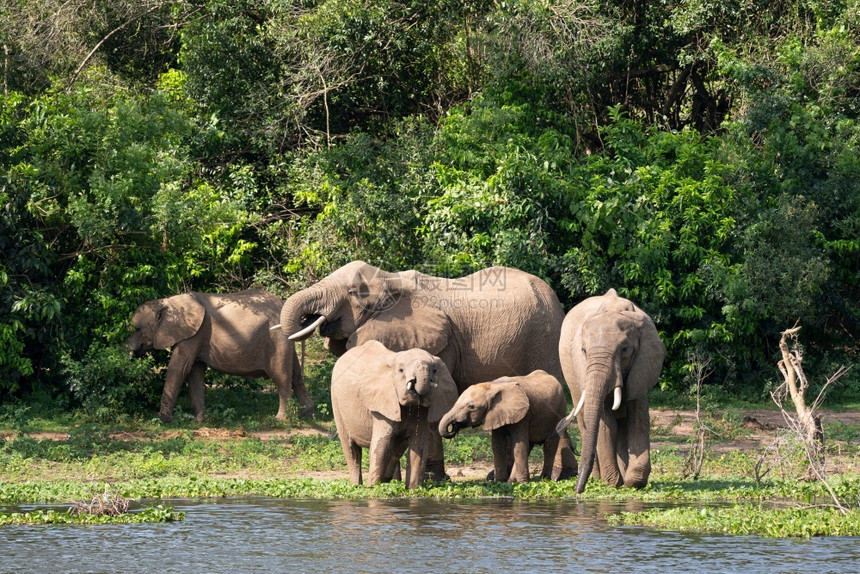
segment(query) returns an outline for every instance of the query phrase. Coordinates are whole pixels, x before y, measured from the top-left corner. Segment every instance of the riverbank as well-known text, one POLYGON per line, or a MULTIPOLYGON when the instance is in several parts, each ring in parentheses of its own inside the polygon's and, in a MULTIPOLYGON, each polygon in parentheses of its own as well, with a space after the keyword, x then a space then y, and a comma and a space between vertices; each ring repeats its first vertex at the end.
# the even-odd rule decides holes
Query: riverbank
MULTIPOLYGON (((772 504, 789 500, 811 505, 830 502, 830 492, 820 483, 801 480, 806 464, 777 410, 745 409, 714 411, 701 418, 708 429, 705 457, 697 480, 690 477, 688 470, 690 448, 698 425, 694 411, 656 408, 652 412, 652 475, 648 486, 642 490, 610 488, 592 479, 583 495, 575 494, 575 481, 540 481, 515 485, 488 483, 484 480, 493 463, 488 435, 478 430, 467 431, 445 445, 450 482, 431 484, 409 492, 399 482, 371 487, 350 485, 339 441, 332 435, 333 423, 300 421, 263 427, 217 427, 185 422, 165 426, 151 421, 121 421, 111 425, 81 424, 65 432, 35 428, 2 431, 0 447, 0 506, 33 503, 69 504, 109 491, 133 500, 251 496, 304 499, 477 498, 508 498, 528 500, 562 499, 661 502, 691 506, 721 502, 757 505, 758 523, 772 529, 758 532, 763 535, 860 534, 860 413, 823 412, 830 486, 842 502, 854 510, 841 519, 828 511, 825 520, 810 510, 808 523, 772 504)), ((660 524, 661 516, 640 514, 635 506, 615 519, 630 524, 660 524)), ((704 526, 721 532, 732 518, 715 512, 704 526)), ((663 517, 665 527, 680 530, 677 514, 663 517)), ((689 528, 701 528, 704 516, 686 516, 689 528)), ((539 470, 541 451, 536 448, 531 457, 533 473, 539 470)))

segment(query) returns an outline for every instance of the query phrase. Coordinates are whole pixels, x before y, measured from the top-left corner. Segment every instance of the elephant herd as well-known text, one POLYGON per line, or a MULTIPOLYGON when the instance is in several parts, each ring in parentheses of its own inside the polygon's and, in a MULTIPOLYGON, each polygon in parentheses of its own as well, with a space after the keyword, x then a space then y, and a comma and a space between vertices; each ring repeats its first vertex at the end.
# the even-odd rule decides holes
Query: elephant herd
POLYGON ((338 357, 332 374, 331 393, 335 422, 353 483, 362 483, 361 449, 369 449, 368 484, 401 478, 400 457, 409 449, 405 474, 406 487, 416 487, 426 475, 435 480, 445 480, 442 437, 451 438, 462 428, 480 426, 491 433, 494 467, 489 479, 522 483, 529 479, 528 454, 535 445, 543 446, 544 462, 541 477, 557 480, 578 475, 576 490, 581 494, 591 474, 612 485, 645 486, 650 473, 650 425, 647 392, 659 378, 666 350, 649 315, 611 289, 603 295, 587 298, 566 315, 553 289, 540 278, 513 268, 493 267, 459 278, 440 278, 415 271, 387 272, 361 261, 353 261, 284 301, 260 289, 224 295, 191 293, 146 302, 133 313, 129 348, 135 353, 172 348, 158 417, 170 422, 182 381, 188 381, 192 412, 197 420, 204 420, 204 371, 209 367, 230 374, 272 378, 279 394, 278 419, 284 419, 286 404, 293 392, 307 417, 314 409, 302 379, 294 344, 319 331, 328 350, 338 357), (576 417, 582 442, 579 469, 566 428, 576 417), (561 378, 566 381, 575 407, 568 416, 561 378))

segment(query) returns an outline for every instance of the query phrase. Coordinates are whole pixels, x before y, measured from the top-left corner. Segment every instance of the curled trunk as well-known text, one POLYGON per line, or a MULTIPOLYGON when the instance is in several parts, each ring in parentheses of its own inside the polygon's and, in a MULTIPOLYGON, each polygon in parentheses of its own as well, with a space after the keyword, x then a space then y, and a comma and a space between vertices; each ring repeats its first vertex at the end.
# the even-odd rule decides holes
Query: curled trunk
POLYGON ((316 286, 295 293, 287 299, 281 311, 281 326, 284 336, 288 337, 296 333, 306 326, 306 318, 315 319, 321 315, 326 315, 323 307, 325 300, 324 291, 316 286))

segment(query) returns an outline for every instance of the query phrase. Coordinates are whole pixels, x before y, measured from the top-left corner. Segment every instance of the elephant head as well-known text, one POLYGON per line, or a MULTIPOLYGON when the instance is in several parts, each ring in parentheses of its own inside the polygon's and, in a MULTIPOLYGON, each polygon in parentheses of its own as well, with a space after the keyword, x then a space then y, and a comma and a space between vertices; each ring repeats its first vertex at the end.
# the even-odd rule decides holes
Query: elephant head
MULTIPOLYGON (((359 391, 362 402, 375 412, 392 421, 401 421, 402 407, 429 407, 428 421, 434 424, 439 420, 455 401, 457 396, 456 386, 447 368, 440 359, 421 349, 411 349, 388 355, 378 372, 364 379, 359 391)), ((383 347, 381 343, 374 341, 368 344, 383 347)))
POLYGON ((354 261, 336 270, 316 284, 289 297, 283 306, 280 326, 291 340, 300 340, 309 336, 318 328, 321 335, 326 338, 328 349, 340 357, 347 348, 371 340, 379 340, 391 349, 423 348, 436 356, 447 342, 448 320, 438 308, 416 300, 418 276, 415 272, 390 273, 361 261, 354 261))
POLYGON ((528 413, 530 404, 527 395, 517 382, 505 382, 481 383, 469 387, 461 394, 454 405, 439 422, 439 433, 446 438, 453 438, 463 428, 470 428, 482 425, 484 430, 489 431, 520 422, 528 413))
POLYGON ((622 413, 618 412, 626 402, 644 398, 649 390, 657 383, 665 354, 665 348, 650 317, 628 300, 618 296, 613 288, 604 295, 582 302, 582 313, 575 307, 570 314, 574 316, 572 339, 566 342, 564 327, 560 351, 569 354, 568 361, 574 365, 574 379, 577 389, 571 389, 574 397, 580 396, 572 413, 558 424, 558 430, 562 431, 574 417, 581 416, 582 446, 577 492, 581 493, 592 470, 600 425, 609 426, 608 418, 622 413))
POLYGON ((196 334, 202 325, 206 313, 203 305, 191 293, 150 301, 140 306, 133 315, 131 321, 134 331, 125 343, 135 355, 139 356, 153 349, 166 349, 196 334))

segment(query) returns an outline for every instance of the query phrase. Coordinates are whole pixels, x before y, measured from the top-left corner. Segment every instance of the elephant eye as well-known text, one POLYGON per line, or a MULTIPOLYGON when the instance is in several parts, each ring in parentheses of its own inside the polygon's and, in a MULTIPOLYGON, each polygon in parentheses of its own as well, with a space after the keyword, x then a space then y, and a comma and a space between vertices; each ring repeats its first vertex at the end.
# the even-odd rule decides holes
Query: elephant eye
POLYGON ((400 367, 398 370, 398 372, 402 373, 404 372, 404 368, 400 367))

